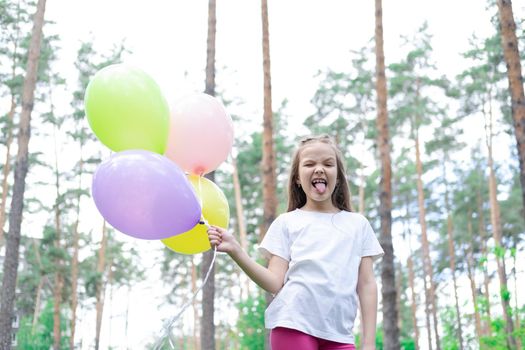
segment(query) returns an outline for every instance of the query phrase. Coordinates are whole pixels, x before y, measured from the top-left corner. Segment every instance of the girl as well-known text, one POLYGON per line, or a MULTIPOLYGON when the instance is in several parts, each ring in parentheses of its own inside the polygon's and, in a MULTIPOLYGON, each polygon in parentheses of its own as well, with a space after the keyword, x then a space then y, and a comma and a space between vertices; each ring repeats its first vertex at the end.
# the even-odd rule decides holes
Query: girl
POLYGON ((260 245, 259 249, 269 261, 267 269, 250 258, 242 249, 232 234, 221 228, 212 226, 208 230, 210 242, 218 251, 228 253, 256 284, 276 296, 265 311, 265 327, 271 329, 270 342, 273 350, 344 350, 354 349, 353 327, 359 300, 362 316, 362 348, 368 350, 375 349, 376 318, 377 310, 377 289, 373 269, 373 260, 383 255, 383 251, 367 219, 350 211, 349 194, 341 153, 327 135, 302 139, 293 159, 288 186, 288 212, 282 214, 272 223, 260 245))

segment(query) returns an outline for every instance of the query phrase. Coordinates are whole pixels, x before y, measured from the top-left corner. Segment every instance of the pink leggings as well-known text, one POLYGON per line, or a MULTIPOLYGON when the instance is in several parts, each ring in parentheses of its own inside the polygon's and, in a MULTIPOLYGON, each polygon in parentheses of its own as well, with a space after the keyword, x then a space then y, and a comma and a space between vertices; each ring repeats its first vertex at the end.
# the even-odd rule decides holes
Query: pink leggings
POLYGON ((271 349, 274 350, 355 350, 355 346, 352 344, 347 344, 321 339, 304 333, 297 330, 280 327, 278 327, 271 330, 270 337, 271 349))

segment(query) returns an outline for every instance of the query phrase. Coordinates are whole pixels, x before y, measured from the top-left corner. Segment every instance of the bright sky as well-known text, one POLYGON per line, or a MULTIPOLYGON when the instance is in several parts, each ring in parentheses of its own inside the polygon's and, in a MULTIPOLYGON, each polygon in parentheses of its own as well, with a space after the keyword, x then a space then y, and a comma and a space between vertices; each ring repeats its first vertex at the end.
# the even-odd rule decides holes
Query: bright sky
MULTIPOLYGON (((73 63, 81 40, 93 40, 96 51, 108 50, 113 44, 124 40, 133 54, 126 58, 126 62, 134 64, 148 72, 159 84, 170 104, 184 94, 204 90, 207 24, 207 0, 50 0, 47 4, 46 19, 54 20, 62 41, 61 66, 70 76, 72 87, 76 83, 73 63)), ((288 113, 296 119, 297 125, 314 110, 309 102, 315 91, 317 82, 314 76, 318 70, 329 68, 343 71, 349 64, 349 51, 361 49, 374 34, 374 1, 327 0, 321 1, 305 0, 269 1, 270 45, 272 72, 273 108, 277 108, 285 97, 289 100, 288 113)), ((384 0, 383 6, 385 53, 387 64, 401 58, 404 54, 399 36, 413 34, 426 20, 429 24, 429 32, 433 34, 434 58, 439 69, 452 76, 463 68, 459 53, 467 49, 469 37, 474 33, 479 37, 488 36, 492 30, 488 15, 484 10, 486 1, 474 0, 384 0)), ((245 102, 241 109, 232 112, 253 120, 253 128, 261 126, 263 94, 260 1, 217 0, 217 32, 216 53, 217 83, 228 98, 242 98, 245 102)), ((102 348, 106 348, 111 333, 111 345, 133 344, 133 348, 142 348, 152 333, 160 332, 161 320, 157 307, 163 299, 151 291, 159 288, 158 276, 153 276, 143 287, 135 286, 130 296, 130 321, 127 340, 123 339, 124 330, 122 313, 125 305, 114 305, 111 332, 105 318, 102 348)), ((525 0, 514 0, 515 18, 524 17, 525 0)), ((86 338, 86 345, 92 338, 91 330, 80 331, 86 338)), ((124 290, 116 299, 128 300, 124 290)), ((156 242, 144 242, 144 247, 154 247, 156 242)), ((175 311, 171 309, 162 311, 164 317, 175 311)), ((94 320, 94 316, 83 316, 94 320)))

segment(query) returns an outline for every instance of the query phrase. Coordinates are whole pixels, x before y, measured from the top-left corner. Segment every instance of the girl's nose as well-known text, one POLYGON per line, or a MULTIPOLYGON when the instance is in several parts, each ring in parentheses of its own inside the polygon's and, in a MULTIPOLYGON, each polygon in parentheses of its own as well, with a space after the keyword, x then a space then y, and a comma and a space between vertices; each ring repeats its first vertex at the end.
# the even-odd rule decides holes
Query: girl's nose
POLYGON ((324 173, 324 169, 322 167, 318 167, 315 169, 315 173, 317 174, 321 174, 324 173))

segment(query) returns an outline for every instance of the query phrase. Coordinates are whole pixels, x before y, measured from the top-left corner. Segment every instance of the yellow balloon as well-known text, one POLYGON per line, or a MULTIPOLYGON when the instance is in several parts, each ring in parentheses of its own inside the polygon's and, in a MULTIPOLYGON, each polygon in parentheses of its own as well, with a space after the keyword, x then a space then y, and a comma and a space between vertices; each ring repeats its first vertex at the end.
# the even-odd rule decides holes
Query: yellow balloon
MULTIPOLYGON (((197 175, 187 175, 198 197, 201 202, 203 218, 211 225, 228 228, 229 218, 229 206, 226 198, 223 192, 215 183, 208 179, 197 175)), ((207 227, 203 224, 198 224, 190 230, 184 233, 161 240, 163 244, 175 252, 185 254, 194 254, 204 252, 211 249, 207 233, 207 227)))

